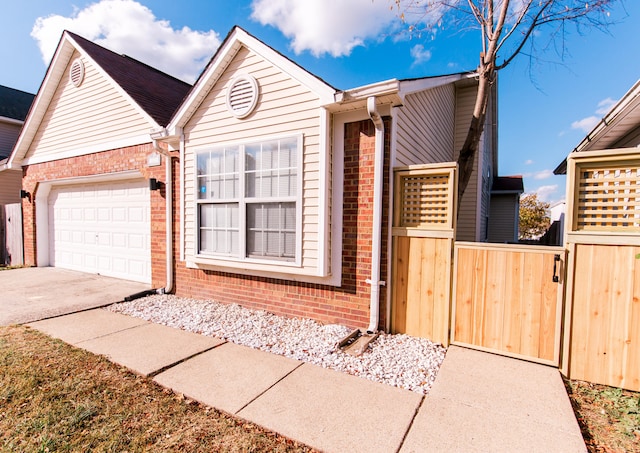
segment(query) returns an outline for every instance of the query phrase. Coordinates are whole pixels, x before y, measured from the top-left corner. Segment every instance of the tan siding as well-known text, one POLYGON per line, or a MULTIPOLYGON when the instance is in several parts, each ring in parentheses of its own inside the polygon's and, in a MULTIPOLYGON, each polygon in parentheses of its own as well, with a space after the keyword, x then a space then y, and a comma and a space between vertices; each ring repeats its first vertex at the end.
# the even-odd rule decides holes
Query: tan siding
POLYGON ((15 203, 20 203, 20 193, 22 177, 22 171, 10 170, 7 170, 0 172, 0 205, 15 203))
POLYGON ((274 137, 303 134, 303 188, 302 267, 312 272, 317 267, 318 247, 318 230, 320 137, 319 98, 279 69, 246 48, 242 48, 203 101, 185 127, 185 146, 187 151, 185 157, 185 252, 187 257, 192 257, 195 249, 195 221, 194 152, 221 143, 245 142, 260 137, 274 137), (230 82, 235 76, 244 73, 252 74, 258 82, 260 94, 256 110, 245 119, 236 119, 226 109, 226 92, 230 82))
MULTIPOLYGON (((27 154, 27 158, 32 158, 52 160, 68 152, 82 154, 82 150, 107 143, 147 135, 153 124, 98 71, 91 61, 83 58, 85 69, 85 79, 78 89, 64 75, 51 102, 27 154)), ((71 62, 78 56, 77 52, 71 62)))
POLYGON ((517 241, 517 228, 516 209, 517 195, 508 195, 495 195, 491 197, 490 212, 490 224, 488 241, 498 243, 517 241))
MULTIPOLYGON (((460 241, 474 241, 478 240, 476 233, 476 215, 478 187, 478 173, 477 169, 479 154, 478 152, 476 156, 473 173, 463 197, 459 211, 457 226, 456 239, 460 241)), ((473 109, 477 87, 466 88, 458 89, 456 93, 456 116, 454 147, 456 159, 464 142, 472 116, 473 109)))
POLYGON ((21 127, 20 125, 12 124, 8 124, 0 121, 0 161, 2 158, 2 156, 7 157, 9 156, 17 140, 21 127))
POLYGON ((453 160, 455 109, 455 90, 452 83, 406 96, 403 107, 399 109, 397 138, 396 159, 395 165, 400 166, 429 163, 449 162, 453 160))

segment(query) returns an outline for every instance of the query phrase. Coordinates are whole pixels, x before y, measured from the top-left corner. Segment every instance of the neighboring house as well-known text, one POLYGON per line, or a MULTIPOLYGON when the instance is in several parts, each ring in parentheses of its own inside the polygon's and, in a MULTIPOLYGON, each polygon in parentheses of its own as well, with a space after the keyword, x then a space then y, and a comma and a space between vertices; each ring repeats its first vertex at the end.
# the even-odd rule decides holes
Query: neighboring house
POLYGON ((511 243, 518 242, 519 222, 519 202, 520 196, 524 191, 523 179, 522 176, 507 176, 505 177, 495 177, 492 185, 489 219, 488 238, 488 242, 497 243, 511 243))
MULTIPOLYGON (((348 90, 335 89, 240 28, 233 28, 188 94, 189 86, 125 57, 119 56, 68 32, 64 34, 9 165, 25 167, 23 186, 35 196, 25 202, 26 262, 40 266, 54 265, 143 281, 178 295, 232 302, 285 315, 373 328, 383 326, 390 276, 390 208, 392 204, 391 175, 393 167, 454 161, 470 121, 477 85, 474 72, 408 80, 390 80, 348 90), (75 83, 77 61, 84 66, 84 81, 75 83), (144 82, 132 88, 131 81, 144 82)), ((491 186, 496 165, 496 88, 490 99, 487 127, 478 153, 474 172, 458 215, 458 239, 479 240, 486 238, 491 186)))
POLYGON ((20 168, 16 169, 8 169, 6 164, 9 156, 15 144, 27 114, 35 96, 32 94, 4 86, 0 85, 0 205, 16 203, 20 203, 20 195, 22 172, 20 168))

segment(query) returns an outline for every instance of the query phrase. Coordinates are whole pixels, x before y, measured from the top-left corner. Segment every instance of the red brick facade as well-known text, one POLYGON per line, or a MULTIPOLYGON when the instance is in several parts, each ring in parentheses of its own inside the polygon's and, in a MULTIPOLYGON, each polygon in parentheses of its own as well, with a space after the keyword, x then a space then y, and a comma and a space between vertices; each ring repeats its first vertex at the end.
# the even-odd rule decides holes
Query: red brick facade
MULTIPOLYGON (((373 210, 375 129, 372 122, 368 120, 345 125, 342 283, 340 287, 187 268, 183 262, 175 258, 174 292, 179 296, 216 300, 223 303, 238 303, 244 306, 266 310, 281 315, 312 318, 326 323, 339 323, 354 327, 366 327, 369 323, 370 285, 365 281, 371 276, 371 250, 373 210)), ((35 197, 40 182, 119 172, 129 170, 139 170, 146 179, 153 177, 165 183, 165 158, 162 166, 147 168, 147 156, 154 151, 151 144, 142 145, 28 166, 24 168, 23 186, 33 197, 23 200, 25 245, 25 263, 36 266, 36 238, 35 197)), ((166 271, 165 238, 165 189, 151 192, 151 237, 152 287, 164 287, 166 271)), ((390 123, 387 119, 385 139, 384 201, 382 238, 381 279, 386 279, 387 265, 387 228, 389 191, 388 170, 390 123)), ((174 182, 173 240, 175 257, 179 257, 179 167, 177 159, 173 159, 172 169, 174 182)), ((386 287, 380 287, 380 327, 385 323, 386 287)))

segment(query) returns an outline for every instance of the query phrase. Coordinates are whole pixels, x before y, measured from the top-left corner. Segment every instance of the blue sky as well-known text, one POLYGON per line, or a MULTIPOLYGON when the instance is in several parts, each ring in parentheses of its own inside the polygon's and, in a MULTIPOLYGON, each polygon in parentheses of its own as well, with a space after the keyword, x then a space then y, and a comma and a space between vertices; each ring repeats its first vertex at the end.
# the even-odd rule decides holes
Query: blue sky
MULTIPOLYGON (((37 92, 62 29, 67 28, 112 50, 130 55, 178 77, 192 81, 213 54, 218 44, 234 25, 239 25, 336 88, 346 89, 392 78, 409 78, 445 74, 475 69, 480 49, 475 35, 444 27, 436 35, 406 36, 391 7, 395 2, 388 0, 182 0, 27 0, 7 3, 0 19, 1 56, 0 84, 30 92, 37 92)), ((615 6, 611 17, 616 22, 606 33, 592 29, 580 34, 569 26, 564 59, 551 50, 541 54, 544 60, 533 63, 523 54, 499 74, 499 174, 504 175, 521 174, 525 176, 525 189, 552 203, 564 198, 564 177, 552 176, 551 171, 581 140, 594 122, 640 78, 640 1, 628 0, 615 6)))

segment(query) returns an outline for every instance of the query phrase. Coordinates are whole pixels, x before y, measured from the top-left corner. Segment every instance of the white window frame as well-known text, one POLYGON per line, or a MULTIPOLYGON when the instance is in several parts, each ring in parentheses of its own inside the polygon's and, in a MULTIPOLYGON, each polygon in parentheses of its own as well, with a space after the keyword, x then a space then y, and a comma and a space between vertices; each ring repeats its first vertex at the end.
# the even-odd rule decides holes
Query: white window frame
POLYGON ((302 133, 297 134, 255 137, 245 141, 224 142, 196 150, 195 154, 193 178, 194 178, 195 218, 194 226, 195 230, 194 256, 199 260, 215 262, 220 261, 228 261, 238 263, 250 263, 289 267, 302 267, 302 254, 303 194, 304 190, 303 183, 304 137, 302 133), (200 252, 200 204, 210 204, 211 200, 201 199, 197 196, 199 191, 197 165, 198 156, 223 147, 237 147, 239 151, 239 198, 220 200, 220 203, 239 203, 239 220, 238 225, 240 240, 238 255, 234 256, 219 254, 208 254, 200 252), (297 192, 294 196, 271 198, 253 198, 247 199, 245 192, 246 188, 245 146, 265 143, 270 141, 295 139, 297 143, 296 168, 296 176, 297 192), (247 230, 247 204, 274 203, 279 202, 294 202, 296 206, 295 235, 295 258, 291 261, 276 259, 249 258, 246 252, 247 230))

